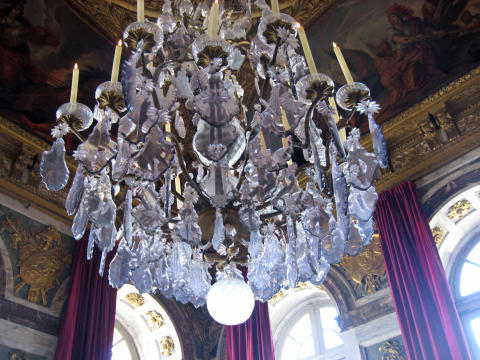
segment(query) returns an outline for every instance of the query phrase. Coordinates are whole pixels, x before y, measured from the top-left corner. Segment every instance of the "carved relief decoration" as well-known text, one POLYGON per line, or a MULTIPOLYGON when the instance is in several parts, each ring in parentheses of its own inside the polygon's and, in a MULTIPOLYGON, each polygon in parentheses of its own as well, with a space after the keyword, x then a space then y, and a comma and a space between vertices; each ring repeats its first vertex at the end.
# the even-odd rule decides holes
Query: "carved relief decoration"
POLYGON ((472 209, 473 208, 471 203, 467 200, 460 200, 452 205, 449 209, 447 215, 451 220, 455 220, 456 221, 460 220, 466 216, 472 209))
POLYGON ((47 291, 54 288, 60 284, 59 278, 71 262, 71 256, 70 251, 62 239, 60 234, 56 228, 49 226, 41 232, 35 233, 30 229, 26 229, 19 219, 13 219, 7 216, 2 219, 2 231, 6 232, 10 238, 12 243, 12 247, 18 251, 18 260, 16 265, 19 269, 19 273, 15 276, 14 280, 20 280, 15 286, 15 292, 18 292, 25 286, 29 287, 27 300, 36 303, 41 301, 44 306, 47 306, 47 291))
POLYGON ((406 357, 405 351, 403 347, 398 341, 394 340, 392 341, 387 341, 380 346, 379 349, 380 352, 384 353, 382 356, 382 360, 407 360, 407 355, 406 357))
POLYGON ((145 304, 145 300, 142 295, 141 295, 137 293, 130 293, 126 295, 126 299, 128 303, 135 307, 139 307, 145 304))
POLYGON ((445 231, 442 227, 436 226, 432 229, 432 234, 437 248, 440 247, 440 246, 442 242, 445 237, 446 232, 445 231))
MULTIPOLYGON (((438 168, 479 145, 478 138, 480 131, 480 68, 476 68, 469 73, 457 79, 408 109, 383 123, 382 128, 386 138, 390 159, 390 167, 382 171, 376 182, 376 188, 380 192, 408 179, 415 180, 438 168)), ((362 138, 362 143, 367 149, 372 150, 371 137, 367 135, 362 138)))
POLYGON ((372 243, 364 247, 360 254, 354 257, 346 256, 343 257, 340 262, 340 266, 344 268, 348 272, 348 276, 358 287, 362 287, 363 291, 367 294, 373 293, 380 289, 381 285, 381 280, 385 275, 385 271, 383 259, 378 236, 374 236, 372 243))
POLYGON ((174 342, 172 338, 168 336, 164 336, 160 341, 161 350, 161 354, 166 357, 171 355, 173 353, 174 349, 174 342))
POLYGON ((161 314, 153 310, 146 312, 146 316, 149 324, 152 329, 157 329, 161 328, 164 324, 164 319, 161 314))

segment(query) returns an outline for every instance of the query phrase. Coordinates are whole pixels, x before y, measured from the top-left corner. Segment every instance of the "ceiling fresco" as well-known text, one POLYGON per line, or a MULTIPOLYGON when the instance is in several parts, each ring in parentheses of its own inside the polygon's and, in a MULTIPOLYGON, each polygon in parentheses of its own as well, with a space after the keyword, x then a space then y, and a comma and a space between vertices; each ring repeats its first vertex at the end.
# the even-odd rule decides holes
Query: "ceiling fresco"
POLYGON ((78 18, 65 3, 53 0, 0 0, 0 111, 1 115, 16 122, 22 126, 49 140, 50 129, 55 125, 55 112, 58 106, 69 100, 71 74, 74 62, 78 62, 81 72, 80 78, 79 101, 93 106, 93 95, 97 85, 109 78, 113 53, 113 47, 107 41, 78 18))
POLYGON ((345 80, 332 49, 332 42, 335 41, 340 46, 355 80, 363 82, 371 89, 373 98, 382 105, 383 110, 378 119, 384 121, 404 109, 413 102, 425 97, 441 85, 458 77, 477 65, 480 60, 480 1, 476 0, 401 0, 397 1, 389 0, 382 1, 370 0, 339 0, 319 17, 308 33, 318 70, 331 76, 338 85, 344 84, 345 80))

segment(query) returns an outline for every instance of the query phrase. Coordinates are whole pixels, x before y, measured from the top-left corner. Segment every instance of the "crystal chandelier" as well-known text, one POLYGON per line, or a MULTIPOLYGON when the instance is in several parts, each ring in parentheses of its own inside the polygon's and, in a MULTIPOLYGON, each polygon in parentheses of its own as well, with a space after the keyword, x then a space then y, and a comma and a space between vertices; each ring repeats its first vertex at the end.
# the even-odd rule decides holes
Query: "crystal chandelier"
POLYGON ((55 140, 51 149, 43 153, 40 171, 48 190, 60 190, 66 186, 69 178, 63 136, 71 132, 82 141, 72 156, 79 162, 65 204, 68 215, 74 215, 72 230, 75 239, 81 239, 90 223, 87 258, 91 258, 96 243, 102 254, 100 274, 104 272, 106 254, 117 246, 108 274, 111 286, 120 287, 129 281, 141 292, 158 291, 183 303, 191 303, 196 307, 204 305, 208 296, 208 309, 217 321, 230 324, 246 321, 253 307, 253 299, 266 301, 282 288, 292 288, 301 280, 321 285, 333 263, 338 263, 344 254, 354 256, 372 239, 373 215, 378 196, 373 185, 378 167, 387 165, 386 143, 382 131, 372 117, 380 108, 371 98, 368 87, 352 79, 339 48, 335 50, 348 83, 334 92, 334 83, 327 75, 317 73, 304 31, 291 16, 279 12, 278 3, 274 0, 271 8, 262 0, 254 2, 262 11, 256 33, 251 29, 252 15, 250 2, 245 0, 217 3, 176 0, 173 4, 166 0, 157 22, 143 20, 143 4, 138 8, 138 20, 124 30, 123 43, 129 55, 122 65, 121 83, 117 79, 122 45, 117 46, 111 81, 102 83, 96 90, 94 111, 76 101, 78 69, 74 70, 71 100, 57 110, 57 125, 51 133, 55 140), (360 144, 360 130, 353 127, 345 137, 346 120, 340 128, 336 104, 351 114, 366 115, 375 153, 368 153, 360 144), (251 66, 255 77, 248 85, 257 95, 257 101, 247 103, 237 77, 242 66, 251 66), (229 304, 245 305, 244 314, 228 319, 229 304), (307 177, 306 185, 299 186, 299 173, 307 177), (244 281, 239 265, 247 272, 248 286, 244 281), (305 56, 300 54, 299 34, 305 56), (293 163, 293 149, 298 149, 293 163))

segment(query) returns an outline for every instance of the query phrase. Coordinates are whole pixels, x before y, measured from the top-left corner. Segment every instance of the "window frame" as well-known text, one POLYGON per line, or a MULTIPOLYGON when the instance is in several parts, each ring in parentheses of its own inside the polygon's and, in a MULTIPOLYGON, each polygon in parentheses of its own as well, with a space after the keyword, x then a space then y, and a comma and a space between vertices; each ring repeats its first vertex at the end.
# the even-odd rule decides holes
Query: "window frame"
POLYGON ((472 354, 473 358, 480 358, 480 344, 476 344, 475 337, 471 324, 471 320, 480 317, 480 291, 475 292, 464 296, 461 295, 460 290, 460 284, 463 267, 469 254, 480 242, 480 227, 476 226, 473 232, 469 234, 463 243, 463 247, 458 252, 455 257, 450 278, 450 282, 458 314, 472 354))
MULTIPOLYGON (((345 342, 340 332, 339 335, 342 339, 343 344, 330 349, 326 349, 322 332, 324 331, 321 321, 320 308, 333 307, 338 311, 338 308, 335 303, 328 298, 319 297, 317 298, 311 298, 304 301, 299 304, 294 311, 289 312, 278 324, 278 329, 275 333, 275 342, 276 356, 282 360, 282 355, 286 340, 291 330, 296 323, 300 319, 306 314, 308 314, 312 330, 312 336, 314 340, 314 348, 316 354, 307 360, 336 360, 345 359, 345 342)), ((295 293, 289 296, 295 296, 295 293)))
MULTIPOLYGON (((116 319, 115 322, 114 328, 119 332, 122 337, 122 341, 125 341, 130 352, 132 360, 140 360, 139 357, 137 348, 135 343, 132 337, 128 331, 121 323, 121 322, 116 319)), ((113 347, 117 344, 112 344, 112 359, 113 357, 113 347)))

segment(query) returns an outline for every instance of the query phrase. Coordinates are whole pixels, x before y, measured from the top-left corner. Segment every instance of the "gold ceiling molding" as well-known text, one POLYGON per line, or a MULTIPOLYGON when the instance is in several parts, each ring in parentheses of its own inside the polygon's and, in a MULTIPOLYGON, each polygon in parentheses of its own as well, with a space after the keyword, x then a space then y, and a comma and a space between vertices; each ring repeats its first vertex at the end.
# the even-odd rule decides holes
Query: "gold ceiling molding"
MULTIPOLYGON (((437 169, 474 148, 480 145, 480 67, 450 83, 435 93, 396 116, 381 125, 386 138, 390 158, 393 169, 381 170, 382 174, 376 181, 376 189, 380 192, 409 179, 415 180, 437 169), (432 125, 429 116, 434 116, 446 135, 446 142, 442 142, 432 125)), ((368 149, 372 149, 371 137, 367 135, 362 138, 362 144, 368 149)))
MULTIPOLYGON (((12 122, 0 116, 0 132, 2 135, 2 140, 0 143, 0 191, 11 197, 20 201, 27 207, 32 206, 53 217, 67 224, 71 224, 71 217, 69 217, 64 209, 64 204, 67 194, 67 190, 52 192, 47 191, 41 180, 39 173, 39 165, 42 152, 51 146, 48 142, 34 135, 12 122)), ((75 173, 75 167, 70 156, 67 156, 67 164, 71 173, 75 173)))

